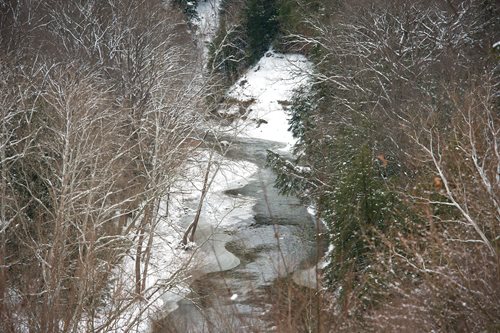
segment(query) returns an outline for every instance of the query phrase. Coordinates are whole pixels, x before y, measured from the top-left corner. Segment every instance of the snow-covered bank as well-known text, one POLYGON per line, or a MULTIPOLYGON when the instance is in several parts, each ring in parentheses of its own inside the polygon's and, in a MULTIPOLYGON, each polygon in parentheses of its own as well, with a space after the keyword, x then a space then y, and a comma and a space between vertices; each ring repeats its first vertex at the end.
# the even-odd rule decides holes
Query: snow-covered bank
POLYGON ((276 53, 271 49, 260 59, 258 63, 247 71, 229 90, 228 96, 241 101, 255 100, 249 107, 248 118, 256 120, 254 121, 243 120, 245 128, 244 135, 250 137, 286 143, 289 150, 296 141, 289 130, 288 116, 283 106, 291 100, 295 90, 309 82, 309 76, 312 70, 312 64, 301 54, 284 54, 276 53))
MULTIPOLYGON (((164 316, 177 308, 177 302, 185 297, 190 291, 189 286, 193 278, 192 274, 198 275, 216 271, 231 269, 239 264, 239 259, 224 248, 230 237, 224 232, 241 219, 250 217, 253 203, 249 198, 226 196, 223 191, 245 186, 257 167, 251 163, 243 161, 232 161, 217 153, 204 150, 200 151, 187 162, 183 172, 178 175, 178 180, 171 185, 170 192, 158 205, 157 218, 151 228, 145 231, 145 241, 151 237, 150 258, 147 264, 147 275, 144 291, 139 298, 135 293, 136 273, 135 248, 131 249, 130 253, 115 270, 110 292, 118 297, 107 301, 106 306, 99 311, 102 321, 91 324, 82 321, 81 327, 100 327, 107 332, 151 332, 151 321, 164 316), (211 185, 203 203, 198 229, 195 235, 195 242, 188 251, 181 246, 181 240, 187 226, 193 219, 201 194, 205 172, 209 161, 211 185), (116 311, 122 311, 118 319, 108 326, 108 319, 113 317, 116 311)), ((144 273, 146 263, 141 261, 140 271, 144 273)))

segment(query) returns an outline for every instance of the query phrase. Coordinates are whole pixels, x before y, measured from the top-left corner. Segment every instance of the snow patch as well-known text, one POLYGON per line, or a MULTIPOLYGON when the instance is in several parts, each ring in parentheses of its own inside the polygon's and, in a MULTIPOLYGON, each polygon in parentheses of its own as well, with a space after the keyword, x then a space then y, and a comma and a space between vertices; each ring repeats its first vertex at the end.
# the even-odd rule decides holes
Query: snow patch
POLYGON ((301 86, 308 84, 312 69, 312 65, 305 56, 298 54, 284 54, 276 53, 271 49, 264 57, 232 86, 228 93, 228 97, 243 101, 256 100, 248 109, 251 109, 250 118, 257 120, 252 123, 246 122, 245 136, 284 143, 287 145, 286 149, 290 150, 296 141, 288 130, 289 126, 288 121, 289 117, 284 106, 292 97, 295 90, 301 86))

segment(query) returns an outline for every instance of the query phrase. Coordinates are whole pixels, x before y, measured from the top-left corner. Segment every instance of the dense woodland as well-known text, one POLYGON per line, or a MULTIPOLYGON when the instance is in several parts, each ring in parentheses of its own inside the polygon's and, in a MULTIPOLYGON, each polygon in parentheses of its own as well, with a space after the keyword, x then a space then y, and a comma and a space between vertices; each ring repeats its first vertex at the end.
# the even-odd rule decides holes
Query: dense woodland
POLYGON ((322 276, 328 293, 325 298, 335 319, 325 324, 325 330, 343 331, 412 332, 494 332, 500 329, 500 263, 499 259, 500 205, 500 106, 498 98, 498 50, 492 47, 499 36, 499 5, 493 1, 356 1, 307 1, 291 5, 291 32, 282 39, 282 44, 307 53, 315 63, 315 84, 305 91, 298 91, 290 112, 292 118, 290 128, 299 140, 296 150, 298 159, 293 164, 271 153, 270 162, 280 175, 277 182, 283 192, 314 198, 318 215, 328 226, 327 234, 332 248, 328 255, 329 263, 322 276))
POLYGON ((0 332, 75 332, 82 329, 89 332, 106 332, 116 325, 121 314, 151 291, 145 290, 151 242, 158 214, 158 203, 167 193, 180 168, 192 150, 205 116, 200 103, 205 87, 199 79, 195 46, 187 32, 184 17, 180 9, 154 1, 4 1, 0 2, 0 98, 2 117, 1 143, 0 290, 0 332), (111 279, 119 272, 120 262, 132 252, 135 259, 135 290, 131 293, 111 279))
POLYGON ((298 140, 293 161, 269 151, 268 162, 277 174, 276 186, 286 195, 294 195, 315 206, 317 218, 327 226, 320 234, 332 245, 326 255, 327 267, 317 272, 323 286, 319 291, 294 290, 294 297, 303 297, 303 307, 276 317, 281 332, 498 332, 500 328, 500 157, 499 47, 492 47, 500 38, 500 7, 496 0, 222 0, 219 30, 209 49, 208 67, 203 67, 200 50, 191 34, 198 1, 120 0, 90 1, 0 0, 0 254, 0 332, 106 332, 117 326, 121 313, 150 295, 145 283, 160 200, 167 195, 185 162, 206 136, 207 121, 218 120, 214 108, 226 88, 269 49, 305 54, 313 63, 312 84, 298 91, 288 107, 291 130, 298 140), (130 294, 112 282, 122 259, 133 254, 135 288, 130 294))

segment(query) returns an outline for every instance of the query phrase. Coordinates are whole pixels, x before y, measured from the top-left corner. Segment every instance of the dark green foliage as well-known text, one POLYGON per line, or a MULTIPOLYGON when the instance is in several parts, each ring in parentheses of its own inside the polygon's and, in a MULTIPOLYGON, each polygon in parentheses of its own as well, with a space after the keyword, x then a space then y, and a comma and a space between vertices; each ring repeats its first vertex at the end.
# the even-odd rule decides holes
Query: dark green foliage
POLYGON ((387 189, 384 183, 374 172, 372 154, 369 148, 365 145, 344 169, 334 192, 324 194, 321 199, 322 208, 325 213, 323 217, 329 226, 330 234, 330 243, 334 246, 330 256, 330 262, 326 271, 327 285, 333 288, 341 287, 341 295, 356 288, 363 293, 364 287, 356 285, 366 280, 372 258, 370 249, 378 245, 380 236, 385 234, 396 225, 402 226, 402 217, 397 214, 399 202, 396 195, 387 189))
POLYGON ((304 16, 303 9, 317 11, 321 6, 318 1, 308 1, 300 6, 297 2, 290 0, 248 0, 239 14, 239 8, 230 0, 226 0, 221 3, 221 10, 220 27, 210 49, 209 62, 212 68, 224 74, 231 83, 236 76, 260 59, 273 43, 280 52, 308 52, 300 46, 292 42, 287 46, 288 40, 284 37, 290 33, 298 33, 306 29, 303 20, 304 16), (235 22, 234 17, 240 17, 235 22))
POLYGON ((306 28, 304 24, 304 19, 310 15, 317 14, 325 7, 323 1, 313 0, 298 1, 294 0, 278 0, 278 19, 280 26, 280 30, 286 34, 289 33, 303 33, 306 28))
POLYGON ((245 10, 245 22, 244 24, 248 42, 248 51, 250 63, 254 63, 266 52, 279 30, 278 11, 277 5, 275 0, 248 0, 246 9, 245 10))
MULTIPOLYGON (((406 214, 396 194, 390 190, 387 183, 395 180, 397 173, 394 169, 397 163, 392 159, 387 166, 375 158, 377 154, 373 151, 376 141, 370 142, 370 135, 373 131, 373 125, 360 113, 340 113, 330 99, 331 89, 327 84, 320 84, 297 92, 288 110, 291 116, 289 129, 298 140, 295 150, 301 160, 311 166, 306 174, 297 174, 296 167, 285 161, 272 164, 278 175, 276 184, 282 192, 305 190, 303 197, 313 198, 317 206, 319 217, 328 225, 330 242, 334 247, 329 259, 330 263, 325 274, 327 285, 331 290, 341 289, 341 295, 353 291, 358 298, 373 299, 375 290, 374 284, 379 286, 383 283, 370 268, 373 258, 373 251, 380 250, 380 237, 385 237, 397 226, 401 229, 406 214)), ((275 155, 273 160, 279 160, 275 155)))
POLYGON ((294 195, 300 197, 307 198, 308 196, 317 186, 311 176, 310 168, 296 165, 278 154, 277 154, 269 150, 267 152, 267 164, 276 174, 275 187, 279 189, 280 194, 287 195, 294 195))
POLYGON ((181 7, 188 18, 189 19, 196 18, 197 16, 197 12, 196 10, 199 0, 174 0, 174 4, 175 3, 181 7))
POLYGON ((229 82, 233 82, 244 70, 256 62, 268 49, 279 31, 278 10, 276 2, 267 0, 248 0, 241 13, 241 19, 235 22, 231 15, 237 16, 237 14, 230 12, 231 8, 229 1, 223 3, 221 12, 220 27, 214 40, 210 45, 209 56, 209 66, 215 70, 223 74, 227 78, 229 82))
POLYGON ((292 0, 278 0, 278 19, 280 27, 279 35, 278 35, 274 44, 275 49, 279 52, 294 52, 295 50, 287 43, 288 41, 285 36, 291 33, 295 34, 300 33, 300 29, 301 23, 303 19, 302 13, 299 7, 297 2, 292 0))
POLYGON ((291 105, 287 110, 290 115, 289 124, 290 125, 288 130, 292 132, 293 136, 302 141, 298 144, 307 143, 308 139, 308 134, 314 126, 313 118, 311 119, 314 110, 317 106, 317 94, 308 87, 303 87, 296 91, 292 100, 291 105))

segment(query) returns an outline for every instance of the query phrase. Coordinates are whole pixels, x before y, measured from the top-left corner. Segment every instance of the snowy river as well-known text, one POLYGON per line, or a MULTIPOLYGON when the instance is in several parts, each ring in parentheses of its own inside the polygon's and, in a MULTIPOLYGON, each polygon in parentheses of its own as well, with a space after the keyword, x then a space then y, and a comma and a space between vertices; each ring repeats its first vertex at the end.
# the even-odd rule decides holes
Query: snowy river
MULTIPOLYGON (((236 176, 246 174, 240 182, 233 176, 219 180, 207 200, 194 241, 200 246, 197 258, 201 263, 192 273, 191 292, 178 301, 166 317, 156 322, 154 332, 220 332, 273 331, 272 325, 267 315, 274 301, 268 297, 270 288, 277 278, 283 278, 305 286, 315 288, 316 284, 315 266, 318 261, 317 254, 316 225, 306 206, 297 199, 280 195, 273 186, 275 175, 265 166, 268 149, 288 155, 294 141, 288 129, 287 115, 283 107, 283 101, 289 101, 296 87, 307 83, 308 62, 303 56, 278 54, 270 51, 229 90, 228 95, 241 101, 252 100, 244 130, 229 139, 231 143, 223 158, 229 164, 243 163, 248 168, 236 167, 236 176), (248 119, 264 120, 252 124, 248 119), (226 215, 220 213, 220 209, 228 211, 226 215), (228 202, 238 202, 239 204, 225 204, 228 202)), ((187 226, 193 218, 194 212, 183 217, 187 226)), ((197 203, 194 199, 191 206, 195 207, 197 203)))
POLYGON ((266 149, 283 148, 283 144, 259 139, 241 138, 234 141, 226 156, 231 159, 248 161, 257 165, 258 169, 245 186, 233 189, 229 188, 224 191, 225 195, 242 197, 253 202, 252 215, 227 228, 214 228, 205 223, 201 225, 195 241, 205 246, 204 252, 209 256, 211 250, 217 252, 220 262, 231 262, 231 252, 240 260, 239 265, 231 269, 209 273, 197 272, 198 277, 192 283, 193 292, 178 302, 178 308, 157 324, 157 332, 186 332, 263 331, 270 329, 270 324, 263 320, 271 305, 271 300, 266 298, 266 288, 278 277, 294 278, 297 282, 305 284, 315 283, 313 275, 309 281, 305 269, 315 265, 316 257, 315 225, 306 208, 296 198, 280 196, 273 186, 275 176, 270 170, 265 168, 266 149), (229 253, 219 251, 217 242, 223 242, 229 253))

